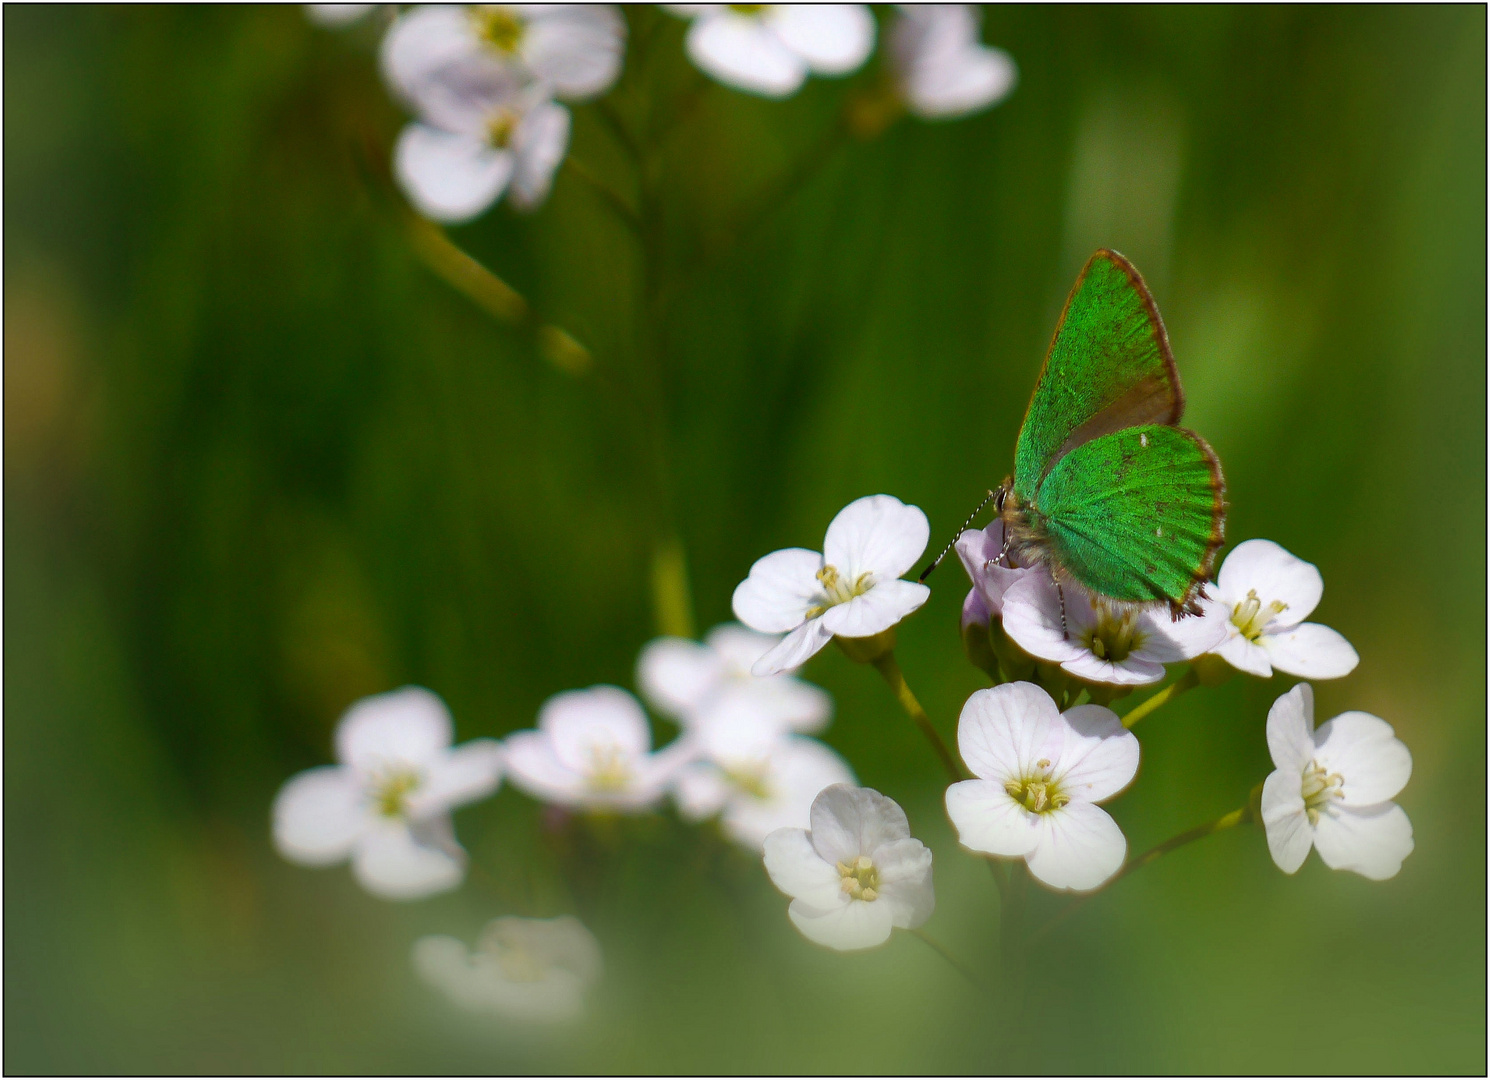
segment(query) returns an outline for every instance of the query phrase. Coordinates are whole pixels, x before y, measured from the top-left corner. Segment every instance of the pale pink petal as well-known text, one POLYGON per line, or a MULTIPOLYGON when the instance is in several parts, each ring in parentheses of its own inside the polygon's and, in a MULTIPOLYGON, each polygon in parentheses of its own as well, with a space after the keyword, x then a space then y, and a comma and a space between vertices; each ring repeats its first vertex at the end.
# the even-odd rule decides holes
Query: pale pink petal
POLYGON ((806 62, 789 48, 757 18, 726 10, 702 15, 690 27, 685 40, 686 52, 698 67, 723 82, 738 89, 776 98, 789 96, 803 84, 808 70, 806 62))
POLYGON ((602 94, 612 86, 620 73, 627 26, 615 5, 575 5, 534 5, 521 45, 522 57, 537 78, 550 87, 557 96, 571 100, 583 100, 602 94))
POLYGON ((918 840, 906 838, 880 847, 870 854, 880 878, 879 895, 874 902, 891 907, 893 925, 908 929, 917 927, 926 922, 934 911, 935 903, 932 875, 932 852, 918 840))
POLYGON ((996 520, 984 530, 965 530, 956 541, 955 548, 976 591, 990 615, 1001 615, 1006 592, 1015 584, 1031 573, 1045 574, 1044 569, 1010 568, 997 562, 1003 550, 1004 534, 1002 523, 996 520))
POLYGON ((350 854, 357 839, 369 824, 369 814, 362 788, 352 770, 337 766, 323 766, 302 772, 286 781, 275 798, 272 811, 273 835, 276 848, 286 859, 306 865, 327 865, 341 861, 350 854))
POLYGON ((809 620, 791 632, 775 647, 758 661, 752 670, 755 675, 761 677, 775 675, 798 668, 832 640, 834 634, 825 626, 822 617, 809 620))
POLYGON ((453 724, 448 711, 439 697, 426 689, 411 686, 361 699, 347 710, 340 721, 335 735, 336 757, 363 775, 384 771, 388 766, 426 766, 435 762, 453 739, 453 724))
POLYGON ((783 828, 770 833, 764 840, 764 863, 774 885, 786 895, 802 900, 811 906, 823 909, 835 907, 843 902, 841 878, 834 865, 825 861, 819 856, 806 832, 797 828, 783 828))
POLYGON ((1225 559, 1217 578, 1218 592, 1225 601, 1234 605, 1244 601, 1250 591, 1255 591, 1264 609, 1275 600, 1286 604, 1286 609, 1275 618, 1271 626, 1277 628, 1293 626, 1303 621, 1316 607, 1322 595, 1322 578, 1316 566, 1296 557, 1274 542, 1262 539, 1252 539, 1239 544, 1225 559))
POLYGON ((807 610, 824 602, 821 585, 816 576, 823 564, 821 555, 797 547, 770 553, 753 563, 748 577, 737 586, 731 604, 736 617, 749 628, 764 633, 782 633, 796 629, 807 619, 807 610))
POLYGON ((415 833, 398 818, 380 819, 376 826, 361 835, 353 855, 353 869, 358 882, 372 894, 391 900, 414 900, 456 888, 464 878, 464 866, 459 848, 450 839, 444 847, 417 839, 415 833))
POLYGON ((861 900, 849 900, 829 909, 820 909, 794 899, 788 909, 789 918, 802 934, 814 943, 842 951, 864 949, 879 945, 889 938, 893 925, 894 912, 889 905, 861 900))
POLYGON ((853 638, 870 637, 895 625, 925 604, 930 595, 930 589, 922 584, 896 579, 878 581, 866 592, 846 602, 829 608, 821 618, 825 627, 834 635, 853 638))
POLYGON ((762 16, 765 23, 794 53, 803 58, 814 72, 825 75, 840 75, 853 71, 863 64, 872 50, 875 36, 875 23, 866 4, 789 4, 772 6, 762 16))
POLYGON ((1338 773, 1343 777, 1342 803, 1351 807, 1364 807, 1391 800, 1406 786, 1412 772, 1412 759, 1408 748, 1396 738, 1392 726, 1382 719, 1364 712, 1352 711, 1340 715, 1320 726, 1313 735, 1317 749, 1313 759, 1328 774, 1338 773))
POLYGON ((1080 601, 1068 605, 1066 626, 1062 622, 1062 610, 1058 593, 1044 572, 1028 574, 1008 589, 1003 598, 1003 629, 1013 642, 1032 656, 1056 663, 1073 661, 1092 654, 1067 636, 1066 630, 1076 631, 1075 619, 1087 605, 1080 601))
POLYGON ((480 55, 481 45, 472 30, 469 16, 462 7, 454 5, 421 5, 398 18, 383 37, 380 49, 380 63, 384 79, 395 94, 416 108, 423 84, 442 69, 480 55))
POLYGON ((1258 641, 1266 651, 1273 667, 1292 675, 1313 679, 1327 679, 1343 677, 1357 666, 1360 657, 1344 637, 1332 629, 1320 624, 1304 623, 1289 630, 1273 633, 1271 625, 1258 641))
POLYGON ((872 574, 877 585, 898 578, 912 568, 923 553, 929 539, 929 524, 925 515, 918 507, 907 505, 895 497, 882 494, 858 498, 840 510, 829 525, 824 543, 823 562, 836 568, 841 579, 851 583, 864 573, 872 574))
POLYGON ((1300 683, 1277 699, 1270 709, 1266 728, 1268 745, 1273 762, 1278 769, 1299 777, 1314 755, 1316 746, 1313 734, 1313 700, 1312 687, 1306 683, 1300 683))
POLYGON ((426 217, 442 222, 457 223, 468 220, 485 211, 501 195, 513 173, 514 157, 510 151, 493 149, 477 137, 446 132, 417 123, 405 126, 395 147, 394 169, 397 180, 417 210, 426 217))
POLYGON ((1358 808, 1336 806, 1321 814, 1314 830, 1314 844, 1325 864, 1333 869, 1352 871, 1372 880, 1384 880, 1397 875, 1403 861, 1414 848, 1412 826, 1405 812, 1394 802, 1358 808))
POLYGON ((1301 776, 1297 771, 1280 769, 1270 774, 1265 780, 1261 800, 1261 815, 1270 853, 1276 865, 1287 874, 1295 873, 1303 863, 1313 843, 1313 834, 1309 825, 1301 792, 1301 776))
POLYGON ((1111 710, 1098 705, 1081 705, 1068 710, 1062 717, 1069 729, 1058 758, 1054 761, 1052 777, 1058 782, 1062 793, 1072 799, 1100 802, 1117 794, 1131 783, 1139 767, 1140 751, 1138 740, 1111 710))
POLYGON ((1026 856, 1039 841, 1040 833, 1036 816, 1028 811, 1006 791, 1001 783, 985 780, 970 780, 951 784, 945 794, 947 812, 958 833, 959 841, 964 847, 980 852, 1011 857, 1026 856))
POLYGON ((823 789, 813 802, 810 815, 812 845, 828 863, 850 862, 862 855, 869 855, 883 844, 908 837, 910 833, 906 816, 898 804, 875 790, 846 784, 836 784, 823 789))
POLYGON ((963 760, 976 776, 999 784, 1022 777, 1044 756, 1053 760, 1058 756, 1065 729, 1054 701, 1044 690, 1032 683, 1016 682, 975 691, 964 705, 958 722, 958 749, 963 760))
POLYGON ((494 739, 484 738, 470 741, 448 751, 428 769, 423 782, 409 794, 407 801, 409 814, 416 819, 444 813, 458 806, 489 797, 497 790, 502 770, 503 752, 501 743, 494 739))
POLYGON ((1077 801, 1058 809, 1037 815, 1041 832, 1035 847, 1026 858, 1031 874, 1051 888, 1081 891, 1095 889, 1109 879, 1122 866, 1127 850, 1126 840, 1116 822, 1103 810, 1089 803, 1077 801))
POLYGON ((567 151, 570 129, 570 113, 564 106, 547 101, 530 109, 514 133, 511 147, 514 157, 514 168, 511 181, 511 201, 518 209, 531 210, 543 202, 550 191, 553 176, 567 151))

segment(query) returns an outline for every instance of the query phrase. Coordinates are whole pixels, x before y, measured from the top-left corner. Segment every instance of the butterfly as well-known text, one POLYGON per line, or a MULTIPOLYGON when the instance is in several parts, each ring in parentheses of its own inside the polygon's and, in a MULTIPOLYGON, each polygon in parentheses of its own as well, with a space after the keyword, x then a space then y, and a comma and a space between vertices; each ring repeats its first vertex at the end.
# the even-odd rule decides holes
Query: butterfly
POLYGON ((1103 249, 1092 255, 1073 287, 1057 325, 1016 442, 1014 474, 990 495, 1004 527, 1005 541, 1000 557, 1020 566, 1045 564, 1056 581, 1074 581, 1099 597, 1121 604, 1167 603, 1173 618, 1200 613, 1199 602, 1224 535, 1225 491, 1220 461, 1201 436, 1178 426, 1185 402, 1165 328, 1153 298, 1138 271, 1123 255, 1103 249))

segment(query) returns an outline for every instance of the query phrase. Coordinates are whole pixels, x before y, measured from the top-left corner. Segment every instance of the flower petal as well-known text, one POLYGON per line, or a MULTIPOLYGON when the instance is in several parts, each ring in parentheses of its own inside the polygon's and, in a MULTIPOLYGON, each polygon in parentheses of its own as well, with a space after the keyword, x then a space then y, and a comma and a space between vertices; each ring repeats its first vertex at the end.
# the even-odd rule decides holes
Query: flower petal
POLYGON ((1138 616, 1144 641, 1131 655, 1160 664, 1173 663, 1191 659, 1218 647, 1227 639, 1232 629, 1229 619, 1229 609, 1223 604, 1205 601, 1201 616, 1188 615, 1173 621, 1168 614, 1145 611, 1138 616))
POLYGON ((680 814, 686 821, 697 822, 713 816, 722 810, 733 792, 732 787, 719 767, 707 762, 695 762, 679 772, 674 781, 673 789, 674 799, 680 814))
POLYGON ((789 918, 802 934, 814 943, 842 951, 870 948, 881 944, 889 938, 893 926, 894 910, 884 903, 851 900, 828 909, 815 908, 798 899, 794 899, 788 909, 789 918))
POLYGON ((787 635, 782 641, 756 663, 752 670, 759 678, 797 669, 832 640, 833 634, 824 623, 822 618, 818 617, 807 621, 787 635))
POLYGON ((1354 669, 1360 660, 1356 651, 1344 637, 1332 629, 1321 624, 1303 623, 1290 630, 1263 633, 1258 643, 1267 651, 1272 666, 1289 674, 1309 679, 1326 679, 1342 677, 1354 669))
POLYGON ((924 551, 929 539, 929 521, 918 507, 905 504, 893 496, 881 494, 856 499, 838 512, 828 527, 824 544, 823 562, 836 568, 841 579, 850 582, 867 573, 873 575, 877 585, 898 578, 912 568, 924 551))
POLYGON ((970 850, 1009 857, 1026 856, 1035 846, 1041 836, 1034 816, 1004 790, 1002 784, 987 780, 970 780, 952 784, 945 793, 946 810, 957 831, 960 843, 970 850))
POLYGON ((875 37, 875 23, 866 4, 787 4, 771 6, 763 15, 764 22, 791 50, 807 62, 813 72, 824 75, 847 74, 862 65, 872 50, 875 37))
POLYGON ((1036 815, 1039 820, 1040 834, 1035 847, 1026 858, 1031 874, 1052 888, 1082 891, 1095 889, 1110 878, 1122 866, 1127 850, 1126 840, 1116 822, 1103 810, 1089 803, 1075 801, 1059 809, 1036 815))
POLYGON ((1261 814, 1270 854, 1278 868, 1289 874, 1295 873, 1304 862, 1313 843, 1313 832, 1309 825, 1301 792, 1301 775, 1293 770, 1278 769, 1266 777, 1261 797, 1261 814))
MULTIPOLYGON (((1066 636, 1059 595, 1046 572, 1027 574, 1009 587, 1003 598, 1003 629, 1012 641, 1032 656, 1055 663, 1063 663, 1091 655, 1089 651, 1066 636)), ((1077 617, 1085 603, 1073 604, 1068 614, 1077 617)))
POLYGON ((512 145, 514 168, 511 179, 511 201, 520 210, 533 210, 546 199, 551 188, 553 176, 567 151, 571 121, 568 109, 552 102, 545 102, 530 109, 514 133, 512 145))
POLYGON ((1045 573, 1028 568, 1010 568, 997 563, 1003 549, 1004 533, 1001 521, 996 520, 983 530, 964 530, 954 545, 976 592, 991 615, 1001 615, 1005 595, 1014 584, 1033 573, 1045 573))
POLYGON ((1382 719, 1364 712, 1345 712, 1322 725, 1313 733, 1317 749, 1313 760, 1328 773, 1339 773, 1343 779, 1342 803, 1351 807, 1365 807, 1392 800, 1405 786, 1412 772, 1412 759, 1408 748, 1396 738, 1392 726, 1382 719))
MULTIPOLYGON (((414 900, 453 889, 464 879, 464 862, 455 855, 461 850, 449 839, 450 851, 432 842, 421 842, 412 830, 399 819, 381 819, 359 839, 353 854, 353 869, 358 882, 374 895, 393 900, 414 900)), ((434 823, 432 832, 442 838, 449 833, 448 821, 434 823)))
POLYGON ((786 895, 802 900, 812 907, 825 910, 842 904, 841 877, 834 866, 821 858, 806 831, 796 828, 781 828, 765 837, 763 845, 765 866, 774 885, 786 895))
POLYGON ((1233 627, 1228 637, 1212 651, 1238 670, 1266 679, 1273 675, 1269 651, 1250 641, 1233 627))
POLYGON ((414 8, 398 18, 383 37, 380 47, 380 64, 385 83, 406 103, 417 108, 420 92, 425 82, 442 69, 480 55, 480 43, 472 32, 469 16, 461 6, 430 4, 414 8))
POLYGON ((770 553, 753 563, 747 578, 736 587, 732 600, 734 615, 748 627, 761 633, 782 633, 796 629, 806 620, 808 609, 823 602, 822 589, 816 575, 823 565, 822 558, 818 553, 798 548, 789 548, 770 553))
POLYGON ((379 772, 390 764, 422 766, 433 764, 450 745, 453 737, 453 724, 443 700, 428 690, 413 686, 361 699, 349 708, 339 722, 335 737, 336 757, 362 774, 379 772))
POLYGON ((725 671, 737 677, 748 675, 754 663, 769 651, 780 640, 776 635, 757 632, 737 623, 723 623, 713 628, 704 638, 705 645, 716 654, 719 662, 725 671))
POLYGON ((679 720, 689 720, 714 693, 723 674, 723 663, 716 650, 696 642, 674 637, 661 637, 649 642, 638 656, 636 682, 641 695, 656 711, 679 720))
POLYGON ((892 579, 877 582, 867 591, 842 604, 831 607, 821 617, 824 626, 835 635, 854 638, 870 637, 895 625, 926 603, 930 595, 930 587, 914 582, 892 579))
POLYGON ((1275 767, 1299 777, 1313 758, 1316 746, 1313 734, 1313 700, 1312 687, 1306 683, 1301 683, 1276 699, 1269 712, 1266 731, 1269 749, 1275 767))
POLYGON ((1054 739, 1057 752, 1064 728, 1054 701, 1046 691, 1032 683, 1016 682, 975 691, 964 705, 958 722, 958 748, 962 759, 976 776, 1001 785, 1008 780, 1020 778, 1041 758, 1054 739))
POLYGON ((893 925, 909 929, 923 925, 935 910, 935 899, 932 881, 932 852, 918 840, 907 838, 882 846, 870 854, 881 881, 876 902, 891 907, 893 925))
POLYGON ((276 796, 272 809, 273 835, 276 848, 284 858, 306 865, 326 865, 341 861, 350 854, 357 839, 368 825, 369 819, 361 786, 352 770, 339 766, 323 766, 301 772, 285 782, 276 796))
POLYGON ((813 802, 810 813, 812 845, 827 863, 850 862, 862 855, 869 855, 883 844, 908 837, 910 833, 906 816, 897 803, 873 789, 837 783, 823 789, 813 802))
POLYGON ((503 759, 502 744, 495 739, 483 738, 470 741, 449 751, 428 770, 423 783, 408 796, 409 813, 417 819, 447 812, 455 807, 486 798, 496 791, 500 781, 503 759))
POLYGON ((1239 544, 1225 559, 1217 578, 1217 591, 1226 602, 1234 605, 1243 601, 1253 590, 1265 609, 1274 600, 1288 606, 1276 617, 1272 625, 1279 628, 1293 626, 1303 621, 1316 607, 1322 595, 1322 577, 1315 566, 1293 555, 1276 543, 1263 539, 1252 539, 1239 544))
POLYGON ((590 766, 595 748, 613 748, 630 758, 645 755, 651 747, 651 735, 646 716, 639 702, 628 692, 618 687, 601 685, 585 689, 562 692, 549 698, 541 708, 537 728, 551 740, 554 756, 567 767, 582 772, 590 766))
POLYGON ((762 725, 808 733, 819 731, 826 727, 833 710, 832 697, 820 688, 789 676, 775 676, 728 684, 699 715, 699 725, 733 727, 762 725))
POLYGON ((436 221, 455 223, 466 221, 485 211, 501 194, 513 174, 514 158, 511 152, 493 149, 477 137, 450 133, 416 123, 406 126, 398 139, 394 156, 395 175, 409 199, 421 214, 436 221))
POLYGON ((770 755, 762 783, 766 793, 764 798, 745 791, 735 791, 725 811, 722 824, 726 833, 737 842, 760 850, 766 836, 780 828, 809 826, 811 804, 823 789, 834 784, 854 784, 855 778, 848 764, 828 746, 806 737, 788 737, 781 740, 770 755))
POLYGON ((543 801, 571 805, 581 802, 586 790, 582 775, 558 760, 549 737, 537 731, 521 731, 508 736, 504 742, 504 753, 507 775, 514 785, 531 796, 543 801))
POLYGON ((1017 80, 1017 68, 1011 56, 1002 49, 980 46, 960 50, 947 56, 943 62, 922 62, 911 71, 905 82, 904 91, 912 111, 926 120, 967 115, 997 103, 1011 92, 1017 80))
POLYGON ((1332 869, 1353 871, 1371 880, 1384 880, 1397 875, 1403 861, 1414 848, 1412 826, 1406 814, 1395 802, 1369 807, 1338 806, 1321 815, 1314 829, 1314 844, 1325 864, 1332 869))
POLYGON ((757 18, 744 16, 731 11, 721 11, 702 15, 691 24, 685 40, 685 49, 698 67, 726 84, 742 90, 776 98, 789 96, 802 86, 808 71, 806 62, 792 51, 757 18))
POLYGON ((556 95, 571 100, 583 100, 602 94, 611 87, 620 73, 626 32, 626 25, 617 8, 611 4, 575 5, 535 5, 520 47, 523 58, 538 80, 550 86, 556 95))
POLYGON ((1071 798, 1092 802, 1101 802, 1117 794, 1131 783, 1139 767, 1140 749, 1138 740, 1111 710, 1098 705, 1081 705, 1068 710, 1062 717, 1069 730, 1053 769, 1053 777, 1059 782, 1061 792, 1071 798))

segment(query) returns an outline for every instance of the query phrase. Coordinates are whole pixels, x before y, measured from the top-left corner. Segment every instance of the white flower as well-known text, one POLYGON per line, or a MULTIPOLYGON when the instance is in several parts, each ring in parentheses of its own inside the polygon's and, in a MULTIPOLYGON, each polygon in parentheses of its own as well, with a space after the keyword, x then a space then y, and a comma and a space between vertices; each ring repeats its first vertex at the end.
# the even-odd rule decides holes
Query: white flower
POLYGON ((773 98, 787 97, 799 89, 809 73, 843 76, 861 66, 873 48, 876 24, 866 4, 813 4, 753 5, 679 4, 664 6, 675 14, 693 19, 684 44, 690 58, 701 69, 729 86, 773 98))
POLYGON ((1297 558, 1272 541, 1257 538, 1240 543, 1224 560, 1215 585, 1215 615, 1226 630, 1226 638, 1213 650, 1235 668, 1267 679, 1275 669, 1303 678, 1326 679, 1345 676, 1358 665, 1358 654, 1341 634, 1323 625, 1303 622, 1319 603, 1323 589, 1322 577, 1314 565, 1297 558))
POLYGON ((779 635, 759 634, 734 622, 713 628, 703 644, 679 638, 657 638, 644 647, 638 661, 637 684, 643 696, 656 710, 693 729, 763 725, 776 731, 818 732, 826 727, 832 712, 832 700, 824 690, 786 674, 759 677, 752 674, 752 666, 781 641, 779 635))
MULTIPOLYGON (((381 51, 383 73, 393 90, 419 112, 432 84, 454 81, 470 84, 479 72, 504 69, 524 83, 539 83, 560 100, 586 100, 609 90, 620 73, 626 26, 615 5, 554 4, 550 5, 427 5, 414 8, 397 20, 384 39, 381 51)), ((436 86, 433 93, 447 93, 436 86)))
POLYGON ((1139 743, 1111 710, 1095 705, 1078 706, 1061 714, 1047 692, 1032 683, 1016 682, 974 692, 965 705, 959 719, 958 744, 962 758, 977 778, 951 785, 945 794, 947 811, 964 846, 978 852, 1025 859, 1032 875, 1054 889, 1095 890, 1122 866, 1127 842, 1114 820, 1095 804, 1115 796, 1132 781, 1139 763, 1139 743))
POLYGON ((799 667, 834 637, 867 638, 887 630, 926 603, 931 591, 919 583, 898 580, 925 550, 930 527, 922 510, 886 494, 858 498, 838 513, 827 529, 823 554, 798 548, 780 550, 758 559, 733 595, 733 613, 747 626, 764 633, 790 633, 752 667, 757 675, 773 674, 799 667))
POLYGON ((555 694, 541 707, 537 731, 523 731, 508 736, 504 743, 508 773, 513 784, 539 800, 575 807, 632 811, 650 808, 662 799, 678 771, 696 752, 686 740, 677 740, 662 751, 651 752, 651 735, 646 716, 636 698, 620 688, 605 685, 555 694))
POLYGON ((996 519, 983 530, 966 529, 957 538, 954 547, 972 583, 972 588, 964 603, 964 626, 971 622, 988 623, 992 617, 1002 618, 1004 598, 1010 588, 1025 577, 1035 573, 1049 575, 1043 568, 1014 568, 1007 565, 1004 549, 1004 528, 1001 520, 996 519))
POLYGON ((884 943, 895 926, 909 929, 921 926, 933 913, 932 854, 920 841, 911 838, 905 813, 894 801, 871 789, 839 784, 824 789, 815 799, 810 810, 811 832, 798 828, 781 828, 765 838, 765 865, 776 887, 793 898, 788 910, 791 921, 810 941, 839 950, 863 949, 884 943))
POLYGON ((1374 881, 1393 877, 1415 845, 1408 815, 1392 800, 1408 782, 1412 767, 1411 754, 1384 720, 1363 712, 1346 712, 1314 729, 1312 687, 1303 682, 1276 700, 1268 715, 1267 740, 1276 770, 1264 781, 1261 812, 1270 852, 1278 867, 1290 875, 1300 869, 1312 845, 1329 868, 1354 871, 1374 881))
POLYGON ((1029 655, 1058 664, 1071 675, 1090 682, 1124 685, 1137 685, 1159 681, 1165 674, 1164 664, 1190 659, 1218 645, 1225 632, 1216 619, 1202 616, 1172 620, 1166 608, 1111 604, 1069 581, 1058 591, 1048 573, 1031 573, 1012 585, 1003 597, 1003 629, 1029 655))
POLYGON ((572 916, 549 919, 530 919, 507 916, 489 922, 474 950, 468 951, 463 942, 450 936, 426 936, 414 942, 413 964, 421 977, 463 1009, 525 1021, 554 1022, 576 1018, 583 1010, 583 994, 599 980, 602 966, 600 948, 591 932, 572 916))
POLYGON ((291 778, 281 788, 273 805, 273 833, 276 847, 285 858, 307 865, 329 865, 351 857, 355 877, 370 892, 389 899, 416 899, 453 888, 464 876, 464 853, 454 840, 449 813, 453 807, 488 797, 498 786, 501 769, 501 747, 494 739, 476 739, 452 750, 452 721, 437 695, 415 686, 359 700, 344 714, 335 736, 336 755, 341 765, 313 768, 291 778))
POLYGON ((336 28, 347 25, 361 18, 378 5, 370 3, 321 3, 319 4, 304 4, 303 8, 308 19, 315 24, 329 28, 336 28))
POLYGON ((1016 65, 1006 51, 982 45, 979 38, 979 16, 972 5, 958 4, 901 5, 900 14, 890 34, 888 49, 902 93, 911 111, 927 119, 965 115, 993 105, 1011 92, 1017 77, 1016 65))

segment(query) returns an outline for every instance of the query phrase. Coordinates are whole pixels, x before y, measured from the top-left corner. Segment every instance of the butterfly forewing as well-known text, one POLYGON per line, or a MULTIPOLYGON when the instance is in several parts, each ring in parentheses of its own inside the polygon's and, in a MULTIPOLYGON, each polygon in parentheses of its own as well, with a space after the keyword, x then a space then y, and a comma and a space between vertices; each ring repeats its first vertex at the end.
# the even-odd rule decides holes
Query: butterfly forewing
POLYGON ((1218 460, 1203 439, 1184 429, 1149 424, 1099 436, 1067 452, 1046 475, 1036 491, 1039 520, 1054 560, 1087 588, 1112 599, 1131 602, 1168 601, 1176 610, 1192 604, 1195 592, 1209 575, 1214 556, 1222 541, 1224 514, 1224 486, 1218 460))
POLYGON ((1138 424, 1177 424, 1183 410, 1183 398, 1163 323, 1141 276, 1121 254, 1102 249, 1090 259, 1068 297, 1035 389, 1016 446, 1015 491, 1024 502, 1031 502, 1044 476, 1070 451, 1100 436, 1138 424))

